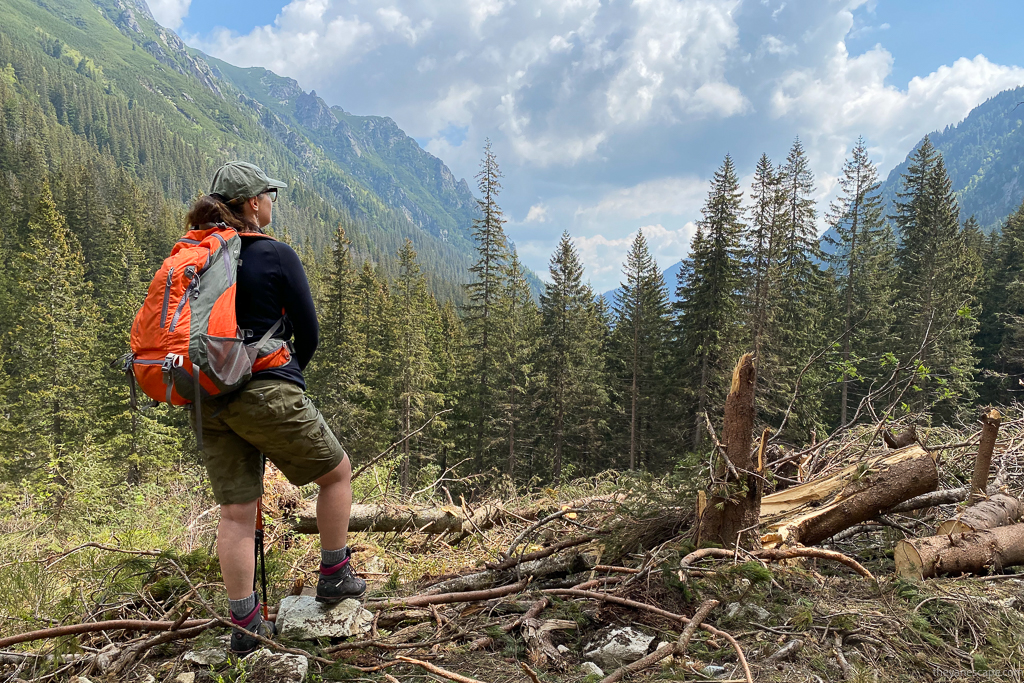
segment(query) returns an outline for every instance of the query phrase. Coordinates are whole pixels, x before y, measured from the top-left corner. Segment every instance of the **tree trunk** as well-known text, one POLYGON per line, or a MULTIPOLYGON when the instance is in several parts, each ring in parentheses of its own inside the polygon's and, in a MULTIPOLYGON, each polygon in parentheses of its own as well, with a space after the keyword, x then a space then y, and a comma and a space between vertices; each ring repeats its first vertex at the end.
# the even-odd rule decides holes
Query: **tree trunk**
POLYGON ((762 480, 756 470, 751 451, 755 410, 753 390, 756 372, 752 353, 741 357, 734 370, 731 390, 726 400, 723 433, 725 444, 725 455, 739 473, 740 481, 730 481, 730 475, 726 475, 725 490, 716 491, 703 513, 699 525, 699 539, 715 542, 731 548, 738 542, 746 549, 761 547, 758 529, 761 502, 762 480))
POLYGON ((953 533, 961 534, 986 529, 991 529, 1016 523, 1020 519, 1022 510, 1020 502, 1017 498, 1003 494, 994 494, 989 499, 973 504, 956 517, 942 522, 936 530, 936 535, 947 535, 953 533))
POLYGON ((767 534, 761 538, 764 543, 773 545, 792 544, 814 545, 845 529, 876 517, 888 509, 917 496, 935 490, 938 486, 938 474, 934 457, 919 446, 915 445, 864 462, 852 465, 825 479, 817 480, 765 497, 760 510, 769 524, 767 534))
POLYGON ((1024 564, 1024 523, 994 529, 971 532, 961 535, 949 535, 903 540, 897 544, 894 556, 897 573, 902 577, 921 580, 945 575, 978 574, 990 569, 999 572, 1005 567, 1024 564))
POLYGON ((982 416, 982 433, 972 481, 969 502, 973 504, 984 500, 988 481, 994 447, 1001 421, 1000 413, 995 409, 991 409, 982 416))

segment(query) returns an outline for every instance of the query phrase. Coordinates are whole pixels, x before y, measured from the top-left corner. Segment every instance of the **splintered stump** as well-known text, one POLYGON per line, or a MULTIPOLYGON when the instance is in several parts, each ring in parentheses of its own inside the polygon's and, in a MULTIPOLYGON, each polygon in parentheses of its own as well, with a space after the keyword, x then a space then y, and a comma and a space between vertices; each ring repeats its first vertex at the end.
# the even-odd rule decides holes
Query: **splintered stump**
POLYGON ((751 449, 755 411, 754 396, 754 382, 756 374, 753 355, 748 353, 741 357, 734 370, 730 392, 726 400, 723 425, 724 455, 730 466, 726 481, 710 498, 701 511, 699 526, 699 538, 733 548, 738 543, 749 549, 761 546, 757 530, 759 520, 762 485, 762 479, 753 460, 751 449))
POLYGON ((897 573, 902 577, 919 580, 947 575, 978 574, 990 569, 999 571, 1006 567, 1024 564, 1024 523, 999 528, 915 539, 902 540, 896 546, 894 556, 897 573))
POLYGON ((763 543, 774 546, 800 544, 808 546, 817 544, 845 529, 872 519, 902 502, 938 488, 938 473, 934 456, 916 444, 848 467, 831 476, 788 489, 764 498, 761 504, 762 521, 768 524, 768 532, 761 539, 763 543))
POLYGON ((987 499, 972 505, 955 518, 942 522, 936 530, 936 535, 944 535, 952 533, 963 533, 1000 527, 1016 523, 1020 519, 1022 511, 1020 502, 1017 498, 1004 494, 994 494, 987 499))
POLYGON ((981 415, 982 431, 978 454, 972 479, 970 501, 974 503, 984 500, 987 486, 993 453, 1001 421, 1001 415, 997 410, 992 409, 981 415))

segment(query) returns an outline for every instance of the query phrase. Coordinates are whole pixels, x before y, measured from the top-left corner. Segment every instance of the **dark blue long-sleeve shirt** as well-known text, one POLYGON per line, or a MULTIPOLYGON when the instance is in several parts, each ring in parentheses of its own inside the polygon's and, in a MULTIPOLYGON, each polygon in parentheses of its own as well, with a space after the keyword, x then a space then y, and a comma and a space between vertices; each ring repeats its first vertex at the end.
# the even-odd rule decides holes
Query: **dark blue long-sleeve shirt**
POLYGON ((252 333, 248 341, 259 340, 284 314, 285 320, 284 329, 277 332, 273 337, 287 340, 294 336, 292 359, 286 365, 254 373, 253 379, 283 379, 305 388, 303 372, 316 350, 319 339, 319 328, 315 309, 304 269, 295 251, 284 243, 264 238, 247 237, 243 232, 236 293, 236 314, 239 327, 252 333))

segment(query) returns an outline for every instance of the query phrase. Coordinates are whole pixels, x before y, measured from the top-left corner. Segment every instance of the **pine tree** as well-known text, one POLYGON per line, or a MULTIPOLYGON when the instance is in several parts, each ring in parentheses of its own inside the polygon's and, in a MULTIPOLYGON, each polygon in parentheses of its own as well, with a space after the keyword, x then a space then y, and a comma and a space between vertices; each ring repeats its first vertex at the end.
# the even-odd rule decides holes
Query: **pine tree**
POLYGON ((827 221, 835 237, 830 239, 834 249, 828 259, 832 276, 839 298, 836 320, 841 343, 839 422, 844 426, 848 420, 848 407, 851 391, 857 393, 860 386, 879 378, 881 356, 892 347, 889 331, 892 322, 893 270, 892 266, 895 248, 893 237, 883 218, 877 169, 870 161, 864 139, 859 137, 850 157, 846 162, 839 183, 841 194, 831 205, 827 221))
POLYGON ((398 380, 396 387, 403 457, 401 471, 401 484, 404 492, 411 493, 411 437, 414 422, 422 422, 425 412, 438 398, 432 391, 435 381, 436 365, 428 344, 430 322, 428 318, 432 302, 410 239, 406 241, 399 253, 399 275, 395 283, 395 294, 392 300, 396 342, 393 362, 398 380))
POLYGON ((62 486, 67 484, 72 473, 70 453, 80 445, 91 431, 94 408, 98 398, 95 392, 96 376, 97 312, 91 296, 92 287, 85 279, 84 262, 78 245, 54 203, 48 182, 44 181, 37 208, 28 224, 25 248, 18 257, 16 296, 18 307, 15 327, 7 332, 7 347, 11 349, 12 386, 16 395, 10 397, 12 418, 22 436, 18 444, 22 468, 39 473, 43 467, 49 469, 50 481, 62 486))
POLYGON ((505 287, 503 274, 507 262, 508 250, 503 228, 505 220, 497 202, 502 175, 488 139, 485 144, 481 169, 477 176, 481 198, 477 200, 481 216, 474 221, 472 230, 478 257, 470 271, 473 281, 466 285, 467 303, 464 316, 468 342, 473 355, 473 390, 465 407, 468 413, 467 420, 472 426, 474 443, 473 450, 476 470, 481 473, 485 466, 485 451, 489 444, 488 423, 495 410, 495 398, 492 391, 498 371, 498 359, 494 341, 495 331, 494 309, 505 287))
POLYGON ((495 341, 498 363, 498 385, 500 392, 496 402, 495 430, 506 447, 507 458, 505 470, 510 477, 515 477, 517 461, 517 449, 524 440, 521 428, 530 407, 527 399, 536 375, 534 367, 539 321, 539 312, 530 292, 525 271, 513 246, 504 273, 504 288, 495 308, 497 337, 495 341))
MULTIPOLYGON (((782 259, 781 255, 784 242, 784 196, 781 190, 781 177, 766 154, 762 154, 756 166, 751 190, 752 206, 750 210, 751 219, 747 242, 748 262, 745 278, 747 285, 746 301, 747 315, 750 322, 750 343, 758 366, 754 384, 773 385, 773 375, 779 364, 778 359, 779 349, 775 348, 775 334, 781 301, 779 290, 782 259)), ((766 403, 763 393, 757 392, 755 387, 755 400, 758 405, 766 403)))
POLYGON ((982 399, 989 402, 999 404, 1007 403, 1020 385, 1016 382, 1024 375, 1024 203, 1004 222, 1001 230, 990 237, 986 249, 984 294, 979 329, 975 342, 979 349, 980 365, 985 368, 982 399))
POLYGON ((825 287, 818 263, 822 261, 817 233, 813 175, 800 140, 796 138, 779 173, 783 205, 782 224, 783 241, 780 247, 780 262, 777 290, 779 304, 773 342, 777 352, 772 359, 779 364, 771 370, 772 384, 764 386, 769 420, 780 420, 795 395, 797 399, 788 422, 789 429, 804 439, 815 426, 820 406, 821 386, 825 380, 825 364, 806 366, 819 350, 822 335, 825 287))
POLYGON ((722 165, 716 172, 691 244, 690 254, 679 273, 677 291, 678 330, 677 371, 686 414, 692 415, 694 428, 691 434, 694 449, 701 448, 704 430, 704 414, 712 403, 722 398, 740 348, 744 225, 742 221, 741 193, 731 157, 727 155, 722 165))
POLYGON ((583 267, 567 232, 563 234, 549 265, 551 282, 546 284, 541 299, 541 328, 540 368, 545 376, 539 392, 542 418, 546 427, 550 428, 552 442, 551 477, 556 483, 562 479, 564 465, 569 461, 576 465, 587 465, 596 457, 599 446, 602 412, 608 398, 602 380, 604 365, 599 349, 601 330, 591 287, 583 281, 583 267))
POLYGON ((615 344, 620 380, 627 386, 629 431, 629 470, 635 470, 641 460, 650 461, 653 453, 643 453, 645 444, 649 449, 655 433, 665 426, 661 420, 663 403, 656 400, 662 388, 666 344, 670 331, 668 295, 664 281, 641 229, 635 238, 627 255, 624 271, 625 281, 620 284, 615 307, 615 344))
POLYGON ((931 407, 947 410, 975 395, 973 376, 976 363, 972 341, 977 325, 976 287, 980 273, 979 255, 968 246, 966 234, 959 225, 959 209, 941 156, 926 137, 911 157, 911 162, 902 179, 903 191, 898 194, 896 220, 900 242, 895 259, 900 270, 897 303, 898 333, 903 345, 899 360, 913 365, 915 398, 911 405, 920 410, 931 407))

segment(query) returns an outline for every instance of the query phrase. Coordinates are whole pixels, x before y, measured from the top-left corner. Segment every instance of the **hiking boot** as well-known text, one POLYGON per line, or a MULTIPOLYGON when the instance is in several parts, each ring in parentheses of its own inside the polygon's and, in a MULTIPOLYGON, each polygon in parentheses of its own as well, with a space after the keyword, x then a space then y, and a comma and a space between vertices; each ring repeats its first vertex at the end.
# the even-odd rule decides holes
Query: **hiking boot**
POLYGON ((232 631, 230 643, 230 652, 239 656, 250 654, 261 646, 260 642, 251 635, 254 633, 269 638, 276 634, 276 628, 273 622, 262 620, 261 606, 258 601, 252 612, 240 619, 231 614, 231 620, 235 627, 232 631))
POLYGON ((346 548, 346 556, 340 563, 327 567, 321 563, 320 572, 316 593, 316 602, 332 605, 350 598, 357 598, 363 595, 366 589, 366 582, 352 573, 350 561, 352 552, 346 548))

